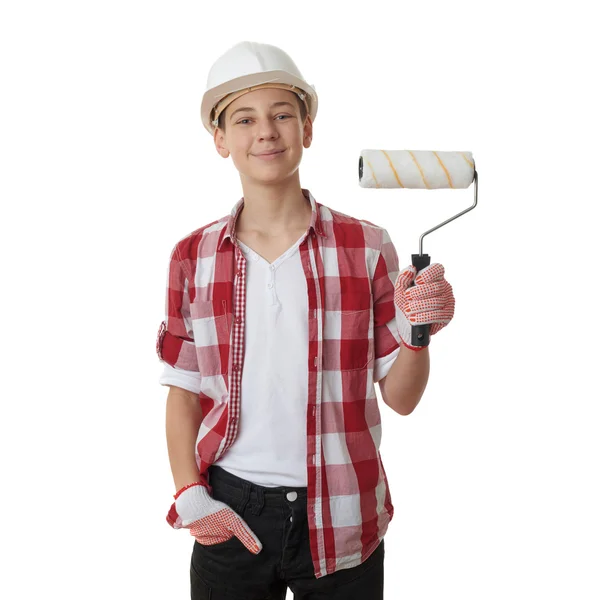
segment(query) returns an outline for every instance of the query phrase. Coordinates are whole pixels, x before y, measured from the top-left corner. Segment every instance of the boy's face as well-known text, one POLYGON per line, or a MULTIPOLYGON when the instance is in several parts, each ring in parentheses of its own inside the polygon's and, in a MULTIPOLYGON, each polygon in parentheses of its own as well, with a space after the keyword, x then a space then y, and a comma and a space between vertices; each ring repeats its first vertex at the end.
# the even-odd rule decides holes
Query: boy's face
POLYGON ((272 183, 289 177, 298 169, 303 153, 303 148, 310 147, 312 139, 312 122, 308 114, 303 124, 299 106, 300 99, 293 92, 276 88, 264 88, 245 93, 225 108, 225 132, 219 128, 215 130, 214 139, 217 150, 225 159, 230 155, 242 179, 246 177, 254 180, 272 183), (256 155, 272 150, 284 150, 282 154, 270 159, 260 158, 256 155), (272 104, 281 102, 288 103, 276 106, 272 104))

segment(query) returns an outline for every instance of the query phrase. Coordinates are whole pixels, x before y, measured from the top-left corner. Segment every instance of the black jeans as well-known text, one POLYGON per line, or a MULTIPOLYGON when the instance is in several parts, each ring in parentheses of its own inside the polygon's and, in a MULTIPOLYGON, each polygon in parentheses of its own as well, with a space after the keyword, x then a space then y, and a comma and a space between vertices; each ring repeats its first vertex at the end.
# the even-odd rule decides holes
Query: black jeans
POLYGON ((285 600, 288 587, 293 591, 295 600, 382 600, 384 583, 384 545, 383 540, 366 561, 356 567, 341 570, 316 579, 310 551, 307 515, 307 488, 281 487, 274 488, 261 486, 240 478, 213 464, 209 469, 209 481, 213 489, 213 498, 225 503, 243 518, 264 546, 258 555, 252 554, 235 536, 225 542, 206 546, 194 541, 190 570, 191 600, 285 600))

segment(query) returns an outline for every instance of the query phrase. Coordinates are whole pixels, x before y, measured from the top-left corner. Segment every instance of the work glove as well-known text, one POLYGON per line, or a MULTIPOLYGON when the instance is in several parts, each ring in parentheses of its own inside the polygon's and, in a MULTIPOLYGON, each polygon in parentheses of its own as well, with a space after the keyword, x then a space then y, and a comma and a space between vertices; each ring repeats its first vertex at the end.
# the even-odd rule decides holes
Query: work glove
POLYGON ((455 300, 451 286, 444 277, 444 267, 438 263, 434 263, 418 272, 416 267, 411 265, 404 268, 399 274, 394 287, 394 302, 396 309, 396 321, 402 342, 410 349, 416 351, 425 348, 411 346, 411 330, 413 325, 430 324, 430 338, 449 323, 454 316, 455 300))
POLYGON ((175 529, 185 528, 189 529, 192 536, 202 545, 214 545, 229 540, 235 535, 252 554, 258 554, 262 549, 262 544, 243 519, 225 503, 213 499, 206 487, 201 485, 194 485, 175 495, 176 500, 172 505, 167 517, 167 522, 175 529))

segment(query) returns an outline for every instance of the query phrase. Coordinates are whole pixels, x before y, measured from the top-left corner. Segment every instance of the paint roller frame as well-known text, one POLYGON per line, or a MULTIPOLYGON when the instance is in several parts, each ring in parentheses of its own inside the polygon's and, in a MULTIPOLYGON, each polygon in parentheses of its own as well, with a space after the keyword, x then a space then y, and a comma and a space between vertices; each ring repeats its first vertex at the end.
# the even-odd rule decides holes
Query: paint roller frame
MULTIPOLYGON (((474 187, 474 202, 471 206, 423 233, 419 239, 419 254, 411 254, 412 265, 416 267, 417 272, 430 265, 430 256, 427 254, 423 254, 423 240, 425 236, 445 225, 475 208, 478 200, 478 174, 474 164, 474 173, 473 177, 474 187)), ((429 345, 430 339, 430 324, 414 325, 411 328, 411 345, 415 347, 424 347, 429 345)), ((359 184, 362 179, 363 173, 363 159, 362 154, 359 158, 359 184)))

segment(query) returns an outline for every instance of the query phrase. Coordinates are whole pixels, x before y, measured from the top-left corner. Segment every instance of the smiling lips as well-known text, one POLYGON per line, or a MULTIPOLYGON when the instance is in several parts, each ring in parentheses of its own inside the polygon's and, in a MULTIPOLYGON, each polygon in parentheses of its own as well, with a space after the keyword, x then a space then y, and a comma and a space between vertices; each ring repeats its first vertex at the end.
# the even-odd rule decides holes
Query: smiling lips
POLYGON ((274 150, 265 151, 264 153, 260 153, 259 155, 264 155, 278 153, 284 150, 282 150, 272 149, 274 150))
POLYGON ((283 150, 277 151, 273 151, 269 153, 254 155, 258 158, 265 160, 271 160, 279 156, 284 153, 285 149, 283 150))

